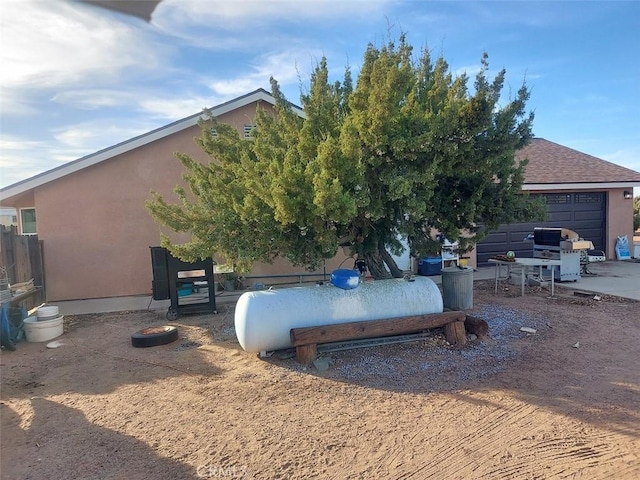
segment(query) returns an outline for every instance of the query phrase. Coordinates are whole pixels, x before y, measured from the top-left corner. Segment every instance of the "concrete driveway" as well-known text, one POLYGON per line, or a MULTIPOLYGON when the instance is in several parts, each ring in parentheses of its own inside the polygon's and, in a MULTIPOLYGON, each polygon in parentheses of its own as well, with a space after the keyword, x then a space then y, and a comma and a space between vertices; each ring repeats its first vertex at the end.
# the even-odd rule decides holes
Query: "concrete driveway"
MULTIPOLYGON (((582 275, 579 281, 556 282, 555 287, 617 296, 640 301, 640 259, 625 261, 609 261, 590 264, 589 269, 594 275, 582 275)), ((494 267, 481 267, 474 272, 474 280, 484 280, 493 279, 495 272, 494 267)), ((433 277, 439 283, 440 277, 433 277)))
POLYGON ((635 260, 626 261, 609 261, 590 264, 588 269, 595 275, 582 275, 580 280, 573 282, 568 282, 556 283, 556 287, 567 288, 617 296, 636 300, 640 300, 640 260, 635 260))

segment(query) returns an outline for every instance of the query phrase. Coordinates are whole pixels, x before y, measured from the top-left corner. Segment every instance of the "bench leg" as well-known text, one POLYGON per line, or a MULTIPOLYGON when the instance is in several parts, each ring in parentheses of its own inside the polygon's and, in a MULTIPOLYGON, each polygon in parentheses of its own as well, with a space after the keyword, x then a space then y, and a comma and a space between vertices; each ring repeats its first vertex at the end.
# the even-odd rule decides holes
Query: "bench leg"
POLYGON ((301 364, 308 365, 312 363, 317 359, 317 344, 309 344, 307 345, 296 346, 296 355, 297 359, 301 364))
POLYGON ((444 326, 444 331, 447 342, 452 345, 462 346, 466 345, 466 333, 464 321, 457 321, 449 323, 444 326))

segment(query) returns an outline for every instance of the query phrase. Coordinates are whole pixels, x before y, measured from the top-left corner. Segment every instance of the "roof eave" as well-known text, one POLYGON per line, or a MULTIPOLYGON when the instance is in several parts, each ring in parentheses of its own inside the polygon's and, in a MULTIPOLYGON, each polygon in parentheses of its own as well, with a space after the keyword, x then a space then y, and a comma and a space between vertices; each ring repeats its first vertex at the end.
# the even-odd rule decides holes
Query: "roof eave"
POLYGON ((604 189, 627 188, 640 187, 640 182, 636 181, 624 181, 622 182, 593 182, 571 183, 532 183, 522 185, 522 191, 554 190, 574 190, 597 189, 604 189))

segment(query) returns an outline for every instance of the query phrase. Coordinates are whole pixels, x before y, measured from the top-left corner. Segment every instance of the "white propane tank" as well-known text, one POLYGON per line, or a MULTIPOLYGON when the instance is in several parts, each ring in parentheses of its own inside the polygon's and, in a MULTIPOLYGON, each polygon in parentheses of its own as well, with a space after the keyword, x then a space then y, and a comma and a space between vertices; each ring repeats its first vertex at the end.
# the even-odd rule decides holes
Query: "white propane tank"
POLYGON ((235 311, 235 330, 239 343, 245 351, 253 353, 283 349, 292 347, 289 331, 294 328, 390 318, 443 312, 443 300, 438 286, 429 278, 418 276, 412 281, 401 279, 394 279, 365 282, 355 289, 345 290, 329 284, 273 290, 248 292, 242 294, 238 300, 235 311))

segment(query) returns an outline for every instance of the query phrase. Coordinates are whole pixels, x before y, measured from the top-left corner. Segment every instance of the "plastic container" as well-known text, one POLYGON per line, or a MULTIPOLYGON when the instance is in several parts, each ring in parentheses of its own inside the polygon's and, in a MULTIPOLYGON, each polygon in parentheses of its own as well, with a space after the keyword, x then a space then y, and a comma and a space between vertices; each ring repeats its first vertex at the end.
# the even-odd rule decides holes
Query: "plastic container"
POLYGON ((177 290, 177 293, 179 297, 187 296, 192 294, 193 292, 193 284, 184 284, 181 288, 177 290))
POLYGON ((63 334, 63 324, 64 316, 62 315, 55 318, 47 320, 41 320, 36 317, 31 316, 24 319, 24 330, 27 342, 31 342, 35 343, 40 342, 45 342, 53 339, 63 334))
POLYGON ((39 321, 55 319, 59 316, 59 306, 42 306, 36 311, 36 316, 39 321))
POLYGON ((422 276, 440 275, 442 267, 442 257, 430 257, 424 258, 419 260, 418 270, 418 274, 422 276))
POLYGON ((442 279, 443 301, 444 307, 453 310, 465 310, 473 308, 473 269, 469 267, 450 267, 442 270, 442 279))
POLYGON ((348 290, 356 288, 360 283, 360 278, 359 273, 354 270, 344 269, 338 269, 331 272, 330 283, 333 285, 344 290, 348 290))

